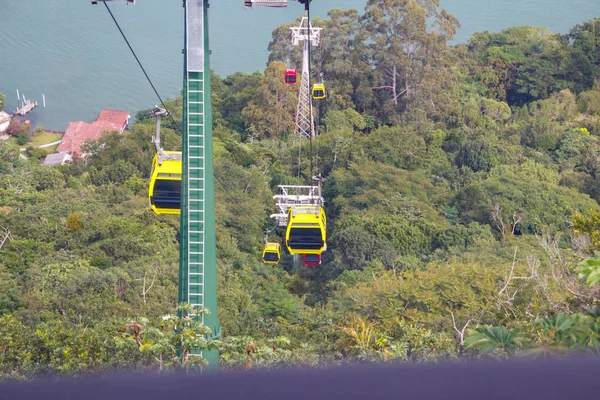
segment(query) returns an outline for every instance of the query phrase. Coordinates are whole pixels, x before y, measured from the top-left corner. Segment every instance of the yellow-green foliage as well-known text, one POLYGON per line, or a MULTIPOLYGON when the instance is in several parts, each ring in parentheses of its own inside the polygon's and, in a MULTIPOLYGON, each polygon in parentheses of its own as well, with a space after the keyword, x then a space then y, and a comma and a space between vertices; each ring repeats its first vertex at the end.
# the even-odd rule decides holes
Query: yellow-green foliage
POLYGON ((463 326, 468 320, 472 324, 518 324, 522 322, 535 320, 535 316, 548 312, 553 308, 566 306, 571 297, 558 283, 548 278, 551 269, 546 263, 530 262, 535 267, 529 266, 519 254, 513 266, 509 261, 504 265, 483 267, 479 264, 431 264, 424 270, 395 273, 391 271, 371 271, 374 278, 348 285, 343 283, 340 290, 335 294, 334 305, 348 313, 356 313, 373 322, 393 337, 401 322, 412 324, 438 333, 453 334, 453 316, 457 325, 463 326), (543 282, 537 281, 542 276, 543 282))
MULTIPOLYGON (((487 310, 495 310, 497 303, 492 297, 498 292, 501 279, 500 269, 496 268, 485 268, 475 265, 445 265, 443 266, 432 266, 424 271, 417 271, 395 274, 391 271, 381 272, 371 281, 358 283, 354 286, 348 287, 339 294, 339 299, 350 304, 349 311, 357 312, 380 323, 384 327, 391 329, 402 319, 436 329, 451 326, 451 311, 459 318, 470 318, 487 310)), ((498 312, 493 311, 484 317, 489 318, 498 312)))
POLYGON ((77 231, 83 229, 84 225, 81 219, 80 213, 76 212, 69 214, 66 219, 67 230, 70 231, 77 231))
POLYGON ((442 358, 456 358, 454 341, 451 335, 443 333, 437 333, 416 323, 410 323, 399 319, 392 329, 388 329, 375 323, 364 320, 356 314, 346 325, 340 324, 339 328, 345 336, 341 343, 341 351, 362 359, 379 360, 384 361, 397 360, 417 362, 430 361, 442 358))
POLYGON ((588 210, 588 216, 584 216, 583 214, 578 214, 574 215, 573 220, 573 224, 574 232, 577 233, 587 235, 589 236, 591 247, 592 248, 588 250, 595 250, 600 249, 600 212, 593 210, 588 210))

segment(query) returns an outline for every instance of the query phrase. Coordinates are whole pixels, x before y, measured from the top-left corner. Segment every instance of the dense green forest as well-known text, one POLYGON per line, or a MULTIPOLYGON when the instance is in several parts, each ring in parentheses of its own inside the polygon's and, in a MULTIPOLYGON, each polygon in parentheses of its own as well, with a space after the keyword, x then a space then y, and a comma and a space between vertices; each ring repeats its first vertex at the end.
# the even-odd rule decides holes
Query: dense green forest
MULTIPOLYGON (((368 1, 363 15, 354 10, 331 10, 326 19, 314 19, 313 25, 323 27, 322 44, 312 52, 315 78, 322 72, 329 96, 316 107, 319 134, 314 143, 315 166, 323 173, 329 247, 319 268, 296 266, 288 255, 275 267, 259 262, 264 230, 270 227, 277 184, 296 184, 299 168, 305 182, 309 177, 308 156, 298 160, 300 145, 306 155, 309 142, 293 134, 298 88, 282 82, 286 65, 300 65, 300 50, 288 42, 289 23, 274 30, 265 73, 212 75, 219 305, 222 339, 210 344, 193 339, 204 327, 177 317, 178 241, 179 219, 174 216, 157 216, 147 209, 147 188, 153 154, 154 121, 144 109, 130 130, 87 145, 94 157, 51 169, 19 158, 17 153, 0 142, 0 378, 24 378, 48 374, 79 375, 104 371, 179 369, 175 346, 210 345, 220 350, 222 368, 278 367, 288 365, 318 366, 369 361, 417 362, 509 357, 516 354, 559 355, 571 350, 597 353, 600 348, 600 288, 600 261, 594 254, 600 247, 600 17, 576 26, 565 36, 534 27, 513 27, 497 33, 475 33, 466 44, 448 45, 460 23, 434 0, 368 1)), ((181 135, 175 122, 162 120, 164 149, 180 149, 181 135)), ((181 119, 181 98, 166 103, 177 122, 181 119)))

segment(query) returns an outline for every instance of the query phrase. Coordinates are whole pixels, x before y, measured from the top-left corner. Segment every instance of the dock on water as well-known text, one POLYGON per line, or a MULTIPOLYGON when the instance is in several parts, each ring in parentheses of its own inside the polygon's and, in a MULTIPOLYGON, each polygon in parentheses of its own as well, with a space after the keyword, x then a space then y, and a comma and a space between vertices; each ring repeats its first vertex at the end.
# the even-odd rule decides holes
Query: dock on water
POLYGON ((14 114, 15 115, 19 115, 24 116, 29 112, 34 109, 37 105, 37 102, 34 103, 29 101, 27 103, 22 106, 22 107, 17 109, 14 114))

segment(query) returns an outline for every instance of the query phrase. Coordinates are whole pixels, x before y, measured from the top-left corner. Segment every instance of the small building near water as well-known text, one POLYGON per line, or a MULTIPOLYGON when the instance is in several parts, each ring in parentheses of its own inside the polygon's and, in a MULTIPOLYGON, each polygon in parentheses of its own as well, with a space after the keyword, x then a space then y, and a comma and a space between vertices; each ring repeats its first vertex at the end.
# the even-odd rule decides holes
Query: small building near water
POLYGON ((62 153, 67 153, 74 157, 86 157, 81 148, 84 142, 90 140, 97 140, 107 133, 116 131, 122 133, 128 126, 130 115, 128 111, 108 109, 104 109, 95 121, 91 124, 81 121, 70 123, 63 137, 62 141, 57 148, 57 152, 62 153))
POLYGON ((8 128, 10 124, 11 120, 11 116, 7 113, 3 111, 0 111, 0 134, 4 133, 8 128))
POLYGON ((41 164, 44 166, 51 166, 62 165, 73 162, 72 161, 72 156, 68 153, 53 153, 55 154, 51 154, 47 155, 43 163, 41 164))

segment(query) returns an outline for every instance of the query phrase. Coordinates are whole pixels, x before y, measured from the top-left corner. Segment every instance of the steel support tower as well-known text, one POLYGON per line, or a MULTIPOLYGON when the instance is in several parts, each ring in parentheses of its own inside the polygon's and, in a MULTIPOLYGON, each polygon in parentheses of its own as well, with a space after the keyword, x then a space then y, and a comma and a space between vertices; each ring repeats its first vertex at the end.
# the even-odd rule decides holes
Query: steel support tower
MULTIPOLYGON (((205 307, 210 311, 210 315, 189 315, 200 320, 212 330, 207 339, 215 339, 220 337, 220 326, 217 311, 216 278, 216 254, 214 208, 214 189, 211 99, 208 24, 208 0, 185 0, 184 59, 183 99, 182 180, 180 227, 180 269, 178 301, 190 303, 195 307, 205 307)), ((218 351, 199 353, 208 360, 210 368, 218 367, 218 351)))
POLYGON ((320 41, 320 32, 322 28, 313 28, 307 16, 303 16, 299 26, 289 28, 292 32, 292 43, 295 45, 303 44, 303 59, 301 81, 299 93, 296 118, 295 133, 310 138, 314 137, 314 125, 311 96, 309 59, 310 53, 310 45, 317 47, 320 41))

